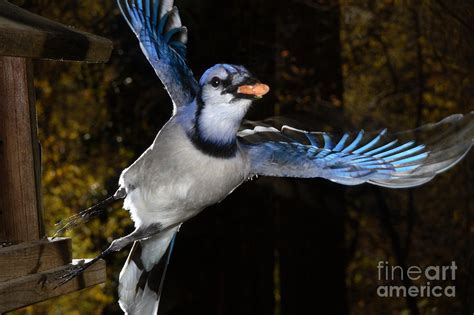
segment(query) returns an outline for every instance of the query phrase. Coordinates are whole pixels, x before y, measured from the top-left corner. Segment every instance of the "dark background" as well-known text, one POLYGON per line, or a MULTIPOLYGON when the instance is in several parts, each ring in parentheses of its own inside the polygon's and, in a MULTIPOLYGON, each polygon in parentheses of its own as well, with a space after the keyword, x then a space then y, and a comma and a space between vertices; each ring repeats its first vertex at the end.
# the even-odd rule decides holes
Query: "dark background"
MULTIPOLYGON (((395 191, 364 185, 348 188, 320 179, 303 180, 262 178, 246 183, 220 204, 209 208, 183 226, 178 236, 167 277, 159 314, 470 314, 474 313, 473 244, 474 237, 473 156, 471 152, 459 165, 422 187, 395 191), (377 287, 386 283, 377 279, 377 265, 380 260, 406 267, 457 264, 456 279, 439 285, 456 285, 456 298, 381 298, 376 295, 377 287)), ((424 1, 320 0, 223 0, 177 1, 183 22, 189 28, 188 60, 197 78, 212 64, 223 62, 245 65, 262 81, 271 85, 271 93, 255 105, 247 118, 260 119, 275 115, 299 117, 314 130, 339 131, 387 127, 391 130, 411 129, 420 124, 437 121, 450 114, 473 110, 474 78, 474 4, 470 1, 428 0, 424 1)), ((101 65, 39 61, 35 67, 40 136, 43 147, 45 198, 45 213, 49 231, 54 231, 54 223, 114 192, 120 171, 141 154, 171 113, 170 100, 112 1, 14 0, 16 4, 49 18, 112 39, 115 47, 109 63, 101 65)), ((118 274, 127 254, 125 250, 107 259, 109 277, 107 285, 17 311, 26 314, 119 314, 116 293, 118 274)), ((75 257, 92 257, 114 239, 131 230, 128 214, 117 205, 114 210, 72 233, 75 257)), ((411 285, 410 281, 395 281, 391 285, 411 285)))

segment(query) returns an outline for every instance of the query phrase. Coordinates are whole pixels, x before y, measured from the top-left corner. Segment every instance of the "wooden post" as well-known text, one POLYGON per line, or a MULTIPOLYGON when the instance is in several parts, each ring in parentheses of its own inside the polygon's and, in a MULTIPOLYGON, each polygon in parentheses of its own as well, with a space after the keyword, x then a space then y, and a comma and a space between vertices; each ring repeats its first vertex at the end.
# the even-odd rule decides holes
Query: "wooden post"
POLYGON ((42 226, 41 185, 39 147, 37 136, 37 126, 31 61, 20 57, 0 57, 0 176, 1 180, 0 189, 0 240, 27 241, 37 240, 45 234, 42 226))
POLYGON ((99 261, 88 269, 79 277, 59 288, 55 288, 55 281, 58 275, 67 271, 72 264, 71 239, 39 239, 45 237, 42 217, 40 147, 38 142, 32 62, 34 58, 91 62, 106 62, 112 51, 112 42, 105 38, 79 31, 28 12, 4 0, 0 0, 0 241, 15 245, 3 248, 0 242, 0 313, 20 308, 40 301, 104 282, 106 277, 104 260, 99 261))

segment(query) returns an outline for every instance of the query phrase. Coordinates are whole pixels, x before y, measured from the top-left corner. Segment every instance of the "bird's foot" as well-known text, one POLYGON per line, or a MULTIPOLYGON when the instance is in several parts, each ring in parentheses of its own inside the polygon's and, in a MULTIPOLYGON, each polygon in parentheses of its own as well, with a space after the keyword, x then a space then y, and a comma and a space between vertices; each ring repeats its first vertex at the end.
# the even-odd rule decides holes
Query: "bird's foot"
POLYGON ((90 262, 84 263, 84 259, 77 265, 73 265, 68 268, 65 272, 58 276, 55 280, 55 285, 54 287, 55 289, 65 284, 81 274, 83 272, 93 263, 90 262))
POLYGON ((53 235, 52 238, 56 238, 59 234, 61 234, 66 231, 74 228, 80 225, 81 218, 79 215, 75 215, 63 220, 59 221, 56 225, 56 226, 60 226, 53 235))
POLYGON ((58 235, 75 228, 80 225, 87 222, 92 218, 100 214, 104 209, 99 209, 92 207, 81 211, 81 212, 66 219, 60 221, 55 225, 59 227, 52 237, 54 240, 58 235))

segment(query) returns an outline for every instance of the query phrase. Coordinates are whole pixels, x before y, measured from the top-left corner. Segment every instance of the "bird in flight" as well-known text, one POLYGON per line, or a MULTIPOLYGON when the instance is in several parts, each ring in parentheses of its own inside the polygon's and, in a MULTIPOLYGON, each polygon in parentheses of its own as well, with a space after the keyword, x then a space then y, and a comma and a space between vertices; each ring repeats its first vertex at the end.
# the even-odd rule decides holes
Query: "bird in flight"
POLYGON ((366 183, 392 188, 413 187, 427 182, 462 159, 472 146, 474 132, 473 113, 452 115, 437 123, 429 124, 409 132, 390 134, 385 130, 375 133, 356 132, 337 135, 324 132, 313 132, 286 126, 279 128, 256 122, 245 122, 250 128, 243 128, 244 117, 252 103, 269 92, 269 87, 260 81, 243 65, 217 64, 208 69, 197 82, 186 62, 187 29, 182 25, 177 8, 173 6, 173 0, 117 0, 121 13, 138 39, 142 50, 169 94, 173 104, 173 115, 159 132, 150 147, 132 164, 121 173, 117 192, 102 202, 62 222, 58 234, 95 216, 113 201, 124 199, 123 207, 129 211, 136 229, 130 234, 113 241, 107 249, 91 261, 75 267, 58 279, 58 286, 69 281, 99 259, 132 243, 133 247, 120 274, 119 285, 119 305, 126 314, 157 314, 164 279, 175 237, 181 224, 211 205, 222 200, 240 185, 255 176, 267 176, 309 178, 321 177, 340 184, 351 185, 366 183))

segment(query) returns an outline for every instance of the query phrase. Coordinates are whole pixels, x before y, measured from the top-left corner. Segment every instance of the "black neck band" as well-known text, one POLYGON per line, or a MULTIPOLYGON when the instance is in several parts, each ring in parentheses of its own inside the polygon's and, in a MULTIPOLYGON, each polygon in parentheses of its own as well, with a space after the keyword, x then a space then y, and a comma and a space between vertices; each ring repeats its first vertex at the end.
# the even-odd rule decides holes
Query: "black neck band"
POLYGON ((196 98, 196 103, 197 107, 196 112, 193 130, 189 136, 193 144, 197 149, 206 154, 213 157, 222 158, 231 158, 235 156, 237 152, 237 145, 236 138, 229 142, 216 142, 211 140, 204 137, 201 131, 199 122, 201 114, 204 104, 200 92, 196 98))

